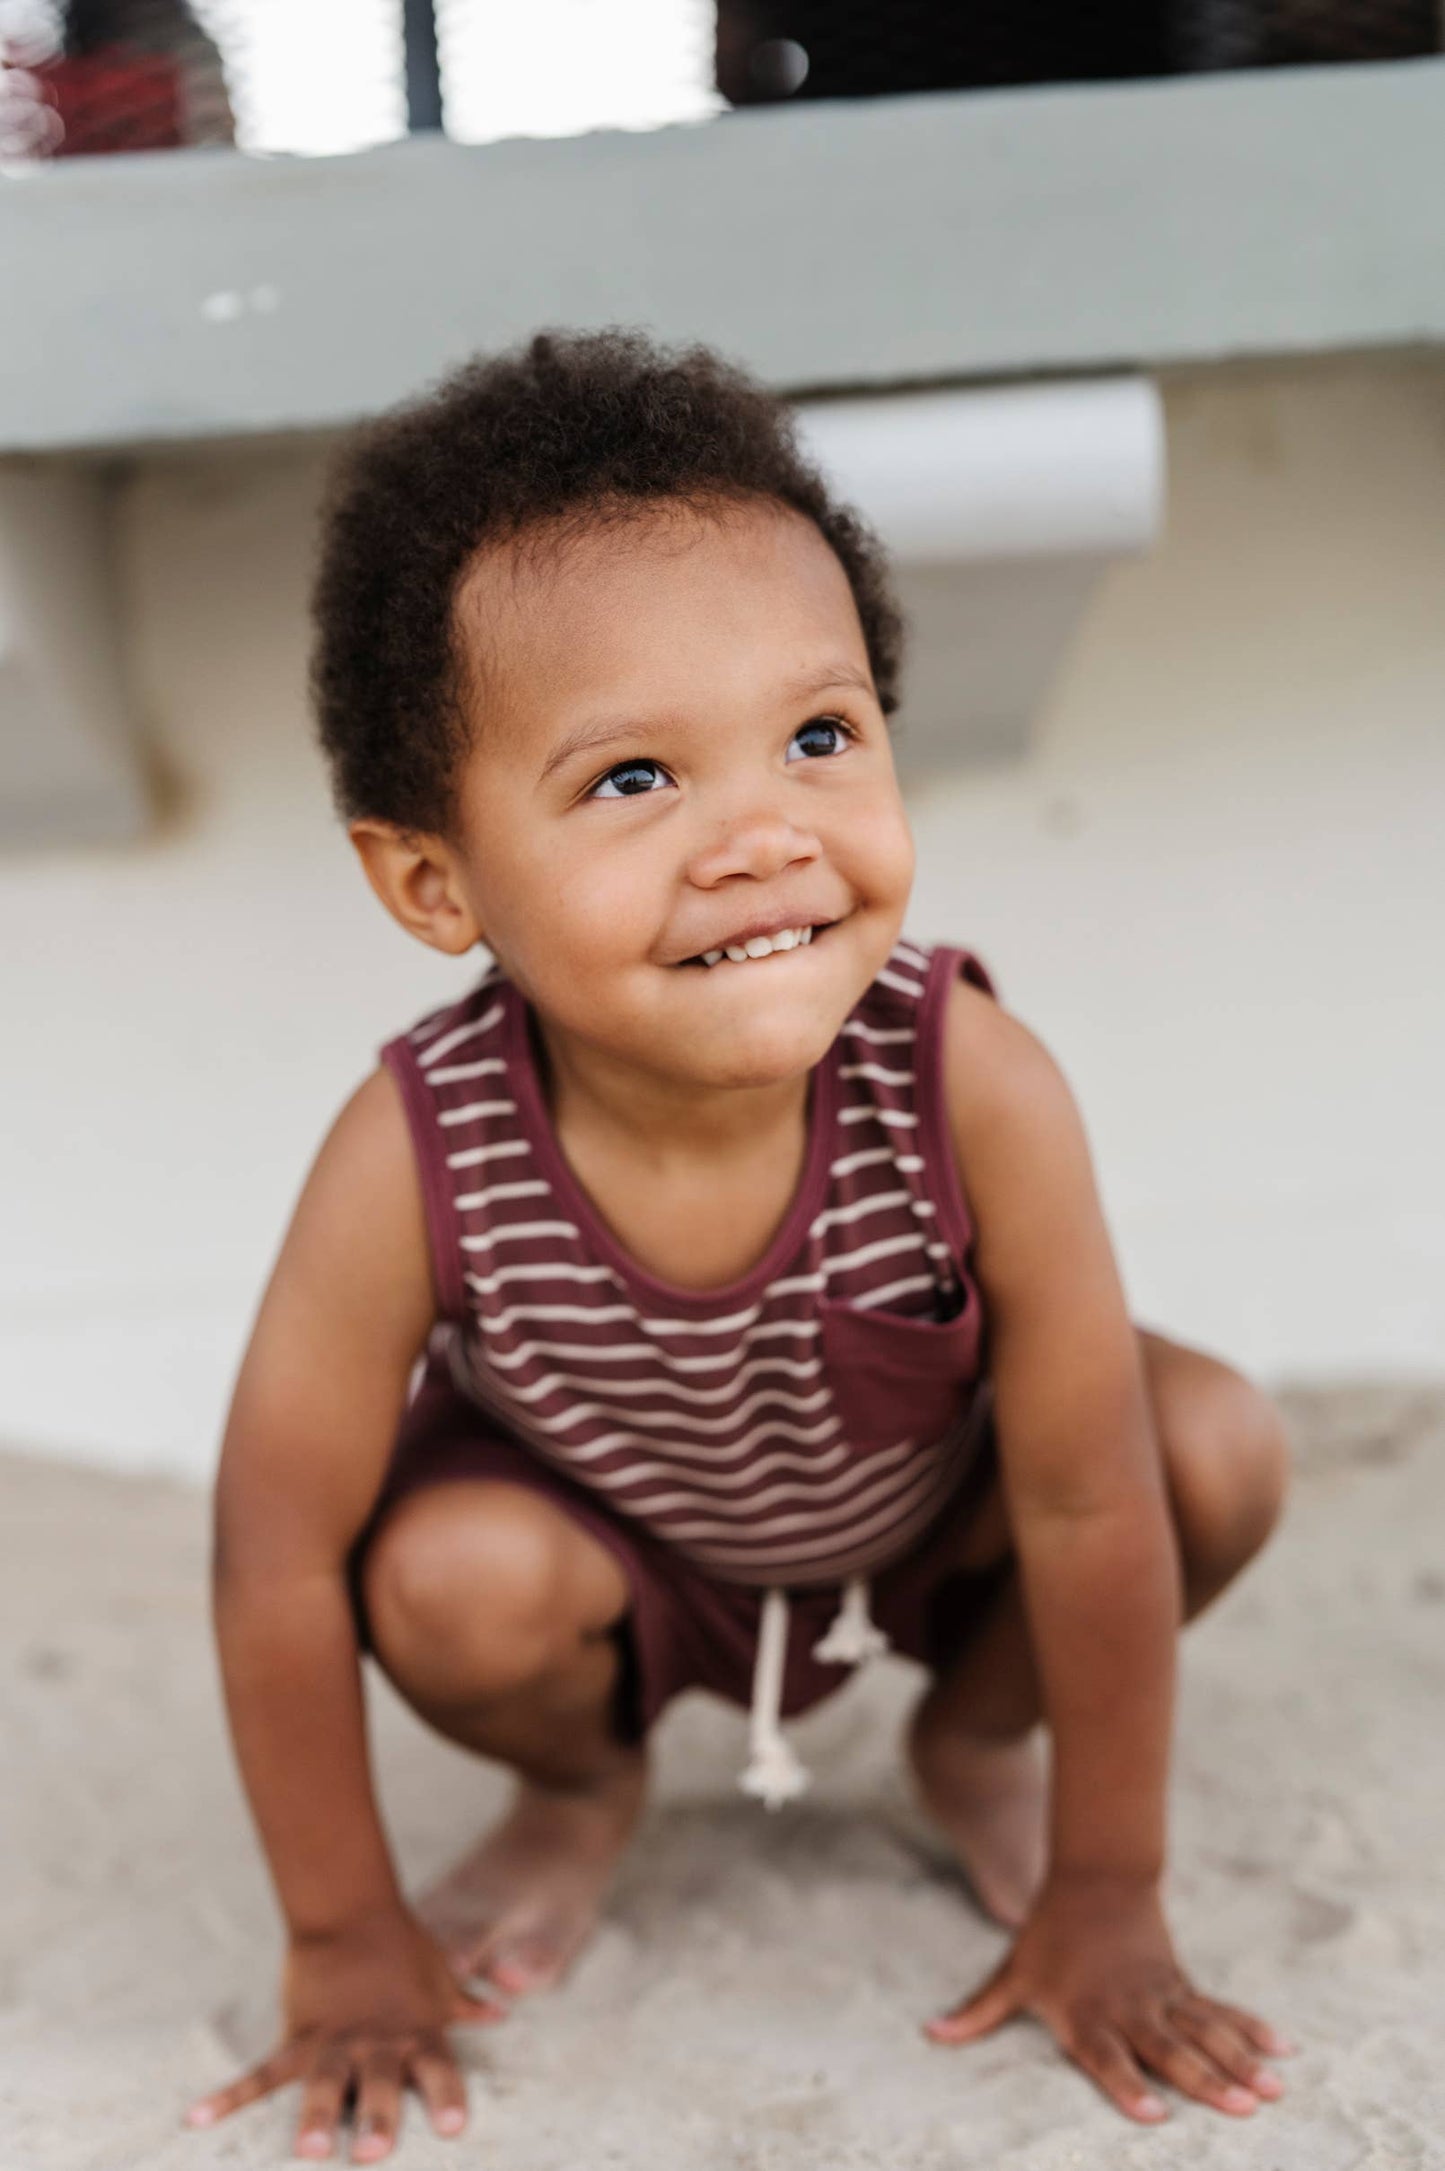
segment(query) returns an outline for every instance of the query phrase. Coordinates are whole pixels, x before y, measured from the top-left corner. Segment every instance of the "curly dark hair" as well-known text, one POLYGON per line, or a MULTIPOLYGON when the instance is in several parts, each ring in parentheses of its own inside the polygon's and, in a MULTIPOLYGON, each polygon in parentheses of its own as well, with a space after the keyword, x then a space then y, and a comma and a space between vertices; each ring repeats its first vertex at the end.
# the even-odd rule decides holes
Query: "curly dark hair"
POLYGON ((588 334, 543 333, 518 350, 464 366, 425 397, 383 416, 351 436, 336 462, 323 512, 311 679, 320 735, 342 815, 384 818, 406 829, 445 835, 450 825, 456 772, 473 739, 453 629, 453 604, 460 578, 481 546, 573 517, 582 524, 653 501, 775 500, 810 519, 832 548, 850 582, 882 708, 896 708, 903 633, 881 546, 851 511, 837 504, 798 448, 786 406, 705 347, 668 351, 638 333, 610 330, 588 334))

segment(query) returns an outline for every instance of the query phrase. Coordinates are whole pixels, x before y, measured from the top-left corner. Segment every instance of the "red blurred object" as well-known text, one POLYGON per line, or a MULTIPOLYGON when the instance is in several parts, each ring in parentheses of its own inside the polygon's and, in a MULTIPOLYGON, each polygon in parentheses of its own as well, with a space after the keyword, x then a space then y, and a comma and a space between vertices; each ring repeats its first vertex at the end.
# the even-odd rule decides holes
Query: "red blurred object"
POLYGON ((54 59, 35 73, 64 130, 52 154, 60 156, 178 148, 184 143, 184 70, 176 58, 165 54, 144 54, 118 48, 54 59))

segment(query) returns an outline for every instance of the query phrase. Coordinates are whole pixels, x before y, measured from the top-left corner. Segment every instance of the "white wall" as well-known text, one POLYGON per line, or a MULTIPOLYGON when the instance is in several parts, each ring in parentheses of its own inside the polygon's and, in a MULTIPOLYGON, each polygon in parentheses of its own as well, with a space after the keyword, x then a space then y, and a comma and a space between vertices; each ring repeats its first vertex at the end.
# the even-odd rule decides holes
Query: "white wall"
MULTIPOLYGON (((1401 358, 1189 374, 1169 386, 1170 518, 1164 548, 1109 577, 1023 766, 960 775, 916 802, 921 866, 912 931, 975 943, 1068 1066, 1085 1105, 1136 1309, 1155 1324, 1212 1343, 1268 1375, 1442 1370, 1445 1318, 1445 361, 1401 358)), ((469 977, 406 942, 368 897, 331 819, 303 716, 304 609, 319 452, 290 446, 156 459, 125 485, 120 533, 133 665, 167 809, 147 847, 0 861, 0 1018, 0 1439, 121 1464, 206 1472, 250 1309, 310 1150, 378 1041, 469 977)))

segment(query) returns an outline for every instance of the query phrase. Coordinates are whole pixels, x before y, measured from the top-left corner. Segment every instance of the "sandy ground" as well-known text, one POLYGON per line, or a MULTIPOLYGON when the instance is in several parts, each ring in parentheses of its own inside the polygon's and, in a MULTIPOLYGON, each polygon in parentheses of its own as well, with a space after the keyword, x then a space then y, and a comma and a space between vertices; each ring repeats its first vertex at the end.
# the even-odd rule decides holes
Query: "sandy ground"
MULTIPOLYGON (((916 1677, 892 1661, 846 1691, 801 1731, 820 1780, 811 1801, 771 1819, 734 1794, 741 1716, 692 1699, 663 1728, 657 1802, 598 1939, 566 1990, 465 2041, 476 2109, 464 2140, 440 2143, 411 2116, 398 2166, 493 2165, 512 2171, 723 2171, 962 2171, 1189 2170, 1374 2171, 1445 2163, 1445 1393, 1375 1389, 1290 1397, 1301 1464, 1292 1517, 1271 1555, 1189 1640, 1177 1762, 1173 1907, 1183 1951, 1208 1987, 1263 2011, 1303 2039, 1286 2100, 1244 2124, 1182 2105, 1164 2130, 1129 2128, 1027 2023, 965 2051, 924 2044, 916 2024, 980 1977, 1002 1948, 913 1828, 895 1768, 895 1736, 916 1677)), ((228 1757, 204 1613, 204 1503, 169 1483, 122 1481, 15 1456, 0 1459, 0 1863, 0 2171, 192 2171, 277 2164, 288 2155, 290 2101, 272 2102, 205 2136, 177 2130, 181 2104, 268 2043, 278 1950, 274 1916, 228 1757)), ((426 1735, 394 1701, 375 1698, 384 1798, 409 1879, 439 1869, 501 1799, 501 1779, 426 1735)))

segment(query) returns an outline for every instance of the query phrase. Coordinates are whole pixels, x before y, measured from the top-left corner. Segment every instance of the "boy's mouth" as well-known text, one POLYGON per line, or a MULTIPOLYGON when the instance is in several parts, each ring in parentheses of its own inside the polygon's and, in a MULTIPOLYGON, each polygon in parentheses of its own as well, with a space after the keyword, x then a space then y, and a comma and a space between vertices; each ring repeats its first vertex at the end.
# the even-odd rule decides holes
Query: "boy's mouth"
POLYGON ((681 961, 684 966, 711 969, 723 964, 751 962, 809 945, 834 922, 820 922, 804 922, 766 934, 752 935, 742 942, 736 942, 708 950, 681 961))

